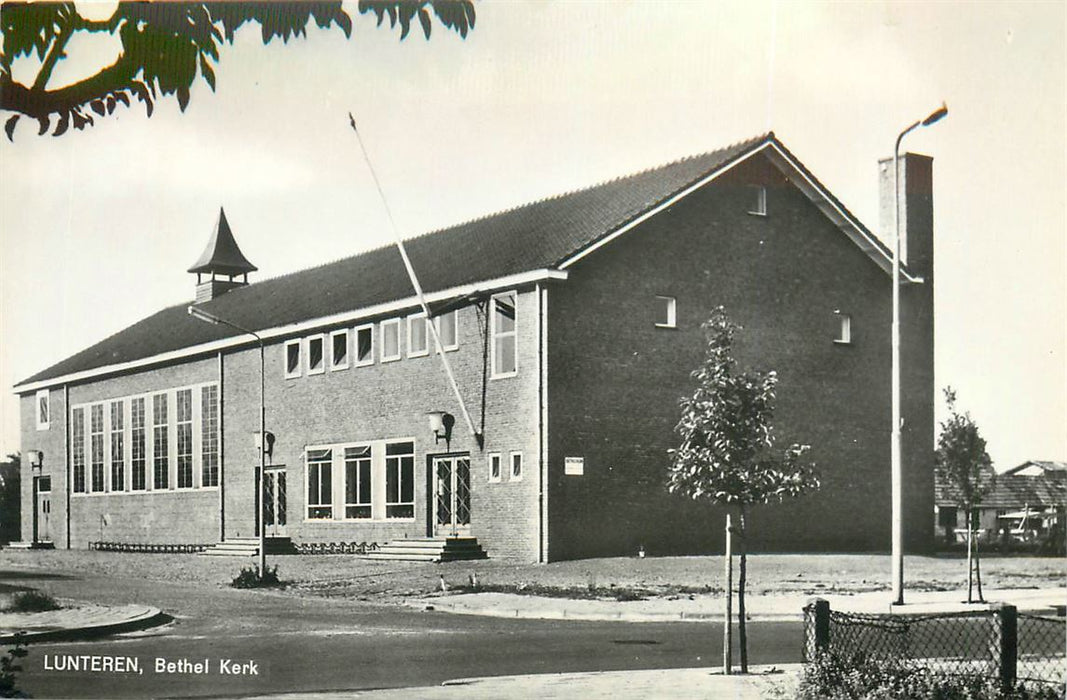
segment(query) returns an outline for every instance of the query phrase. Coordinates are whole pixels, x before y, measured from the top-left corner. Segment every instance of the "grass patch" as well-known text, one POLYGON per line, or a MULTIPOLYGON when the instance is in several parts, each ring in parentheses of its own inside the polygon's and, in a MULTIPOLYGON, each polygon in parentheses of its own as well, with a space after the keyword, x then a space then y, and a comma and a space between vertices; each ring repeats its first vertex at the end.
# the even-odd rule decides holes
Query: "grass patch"
POLYGON ((26 590, 14 594, 7 609, 9 612, 26 613, 42 612, 60 609, 62 607, 51 595, 34 590, 26 590))

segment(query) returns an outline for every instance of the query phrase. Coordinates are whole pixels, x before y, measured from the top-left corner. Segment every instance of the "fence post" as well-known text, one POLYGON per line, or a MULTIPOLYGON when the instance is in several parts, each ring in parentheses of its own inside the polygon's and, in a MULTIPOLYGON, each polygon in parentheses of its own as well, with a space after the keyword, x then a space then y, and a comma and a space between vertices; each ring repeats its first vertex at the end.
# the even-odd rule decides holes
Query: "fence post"
POLYGON ((1001 603, 996 609, 999 659, 999 676, 1002 689, 1007 692, 1015 685, 1017 671, 1017 648, 1018 644, 1017 625, 1018 618, 1016 606, 1001 603))
POLYGON ((805 633, 809 646, 806 650, 806 661, 814 661, 819 654, 828 650, 830 639, 830 605, 827 600, 820 598, 811 598, 808 605, 813 610, 812 621, 813 629, 805 633))

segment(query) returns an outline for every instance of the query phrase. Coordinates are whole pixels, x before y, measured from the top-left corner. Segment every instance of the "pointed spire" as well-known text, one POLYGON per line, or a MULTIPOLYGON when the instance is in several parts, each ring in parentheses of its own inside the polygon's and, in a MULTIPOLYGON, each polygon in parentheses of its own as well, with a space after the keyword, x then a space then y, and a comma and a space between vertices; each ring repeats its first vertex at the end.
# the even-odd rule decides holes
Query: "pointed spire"
POLYGON ((216 227, 203 253, 197 261, 187 272, 194 273, 214 273, 232 277, 259 269, 248 261, 240 250, 233 236, 222 207, 220 207, 220 213, 216 227))

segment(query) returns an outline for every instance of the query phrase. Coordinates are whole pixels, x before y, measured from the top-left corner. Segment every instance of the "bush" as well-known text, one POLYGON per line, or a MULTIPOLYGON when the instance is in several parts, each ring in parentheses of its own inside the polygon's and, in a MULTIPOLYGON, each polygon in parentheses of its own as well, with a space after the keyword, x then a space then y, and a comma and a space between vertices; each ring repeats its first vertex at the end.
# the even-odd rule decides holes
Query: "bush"
POLYGON ((57 601, 49 594, 34 590, 20 591, 14 595, 8 608, 9 611, 24 613, 40 612, 60 609, 61 607, 57 601))
POLYGON ((265 575, 261 578, 258 566, 242 568, 241 572, 231 582, 231 587, 246 589, 264 587, 277 587, 282 585, 277 574, 277 566, 272 568, 268 566, 265 570, 265 575))
POLYGON ((30 697, 17 688, 17 673, 23 670, 18 660, 26 656, 27 652, 24 641, 20 635, 15 635, 15 644, 0 659, 0 697, 11 698, 30 697))
POLYGON ((807 663, 798 689, 797 700, 910 700, 914 698, 931 698, 937 700, 1059 700, 1063 688, 1053 684, 1033 683, 1029 685, 1018 683, 1005 693, 996 679, 973 675, 968 676, 939 674, 927 668, 909 668, 896 661, 875 658, 859 653, 842 655, 831 652, 823 654, 813 662, 807 663))

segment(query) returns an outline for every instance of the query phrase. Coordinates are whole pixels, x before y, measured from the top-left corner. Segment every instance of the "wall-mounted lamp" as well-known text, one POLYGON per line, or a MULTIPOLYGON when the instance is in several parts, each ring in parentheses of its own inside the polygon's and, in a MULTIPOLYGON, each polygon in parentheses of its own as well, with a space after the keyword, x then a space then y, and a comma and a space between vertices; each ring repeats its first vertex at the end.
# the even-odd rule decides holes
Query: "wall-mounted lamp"
POLYGON ((443 438, 446 442, 446 446, 450 445, 451 434, 455 421, 454 416, 446 412, 440 411, 431 411, 426 414, 429 420, 430 428, 434 435, 435 439, 435 444, 443 438))
MULTIPOLYGON (((272 459, 273 453, 273 447, 276 439, 274 433, 265 430, 266 444, 265 456, 272 459)), ((261 433, 257 431, 258 432, 253 433, 255 442, 255 446, 257 450, 262 449, 263 441, 261 438, 261 433)))

